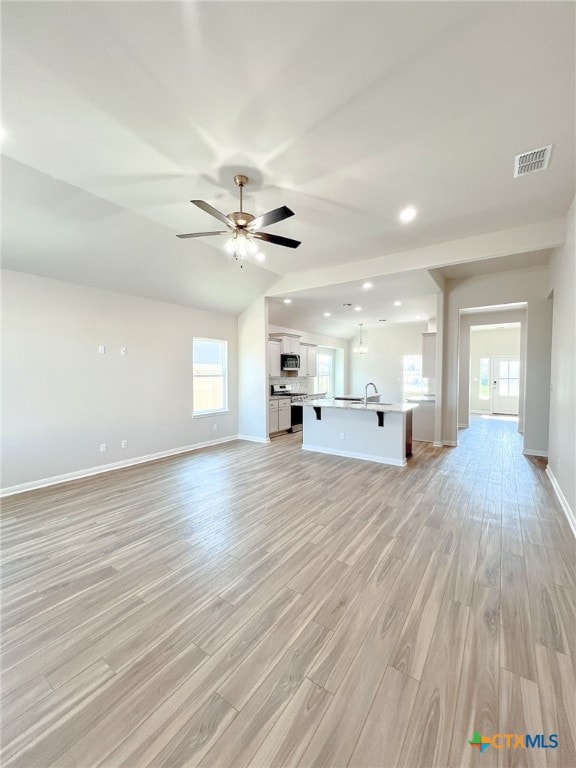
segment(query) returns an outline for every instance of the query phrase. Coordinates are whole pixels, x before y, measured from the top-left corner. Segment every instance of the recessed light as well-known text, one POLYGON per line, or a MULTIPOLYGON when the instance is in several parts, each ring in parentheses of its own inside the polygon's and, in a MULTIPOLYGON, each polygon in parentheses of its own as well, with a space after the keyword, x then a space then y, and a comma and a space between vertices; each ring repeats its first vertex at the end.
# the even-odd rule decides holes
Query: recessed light
POLYGON ((356 311, 361 311, 362 309, 362 307, 360 306, 355 306, 354 309, 356 311))
POLYGON ((283 303, 287 304, 291 304, 292 302, 292 300, 287 298, 283 300, 283 303))
POLYGON ((365 282, 362 287, 367 290, 372 288, 373 286, 374 285, 370 282, 365 282))
POLYGON ((393 305, 397 307, 402 306, 402 302, 400 301, 395 301, 394 300, 393 305))
POLYGON ((417 213, 415 208, 412 206, 408 206, 400 212, 399 217, 400 221, 404 223, 408 223, 412 222, 415 218, 417 213))
POLYGON ((330 317, 331 315, 331 313, 329 312, 325 312, 324 315, 324 317, 330 317))

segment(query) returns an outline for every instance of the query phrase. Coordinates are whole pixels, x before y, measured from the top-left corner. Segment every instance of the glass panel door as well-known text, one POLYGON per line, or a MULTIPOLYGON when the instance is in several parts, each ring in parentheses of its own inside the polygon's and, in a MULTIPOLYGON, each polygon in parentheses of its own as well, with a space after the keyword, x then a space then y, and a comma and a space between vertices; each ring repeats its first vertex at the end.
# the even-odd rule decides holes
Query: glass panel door
POLYGON ((494 357, 492 360, 492 369, 493 373, 492 384, 492 412, 494 413, 518 415, 519 406, 519 387, 520 365, 518 357, 494 357))

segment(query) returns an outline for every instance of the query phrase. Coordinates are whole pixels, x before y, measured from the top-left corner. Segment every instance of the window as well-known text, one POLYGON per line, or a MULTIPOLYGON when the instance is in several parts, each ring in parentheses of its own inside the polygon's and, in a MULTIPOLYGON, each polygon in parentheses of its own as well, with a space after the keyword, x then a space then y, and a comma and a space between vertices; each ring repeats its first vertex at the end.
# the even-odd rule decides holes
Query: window
POLYGON ((490 358, 480 358, 479 385, 479 400, 490 400, 490 358))
POLYGON ((500 360, 498 363, 499 367, 498 376, 498 395, 502 397, 519 397, 519 362, 512 360, 500 360))
POLYGON ((314 388, 316 393, 322 393, 326 392, 328 396, 334 396, 335 355, 334 350, 326 348, 318 348, 317 353, 317 374, 314 388))
POLYGON ((422 355, 404 355, 402 359, 403 370, 402 387, 404 399, 425 394, 427 386, 427 379, 423 378, 422 373, 422 355))
POLYGON ((209 414, 227 410, 227 341, 199 338, 193 338, 193 415, 200 415, 209 414))

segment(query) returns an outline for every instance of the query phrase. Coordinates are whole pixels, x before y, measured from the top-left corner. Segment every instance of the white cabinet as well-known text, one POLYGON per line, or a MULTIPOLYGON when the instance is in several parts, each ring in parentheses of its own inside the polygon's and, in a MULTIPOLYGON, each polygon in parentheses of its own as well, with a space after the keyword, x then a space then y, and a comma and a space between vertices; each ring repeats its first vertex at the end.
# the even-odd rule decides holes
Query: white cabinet
POLYGON ((281 354, 300 354, 300 337, 295 335, 281 334, 270 334, 270 338, 278 339, 280 342, 280 348, 281 354))
MULTIPOLYGON (((412 411, 413 418, 412 425, 412 436, 413 440, 417 441, 434 442, 435 401, 418 400, 418 407, 412 411)), ((416 399, 410 400, 407 402, 416 402, 416 399)))
POLYGON ((279 415, 278 400, 269 400, 269 434, 271 434, 279 431, 279 415))
POLYGON ((422 336, 422 376, 425 378, 432 379, 436 378, 436 333, 424 333, 422 336))
POLYGON ((316 345, 301 343, 300 346, 300 367, 298 375, 301 377, 304 376, 309 376, 313 377, 316 376, 317 360, 317 349, 316 345))
POLYGON ((286 430, 290 429, 291 425, 291 405, 290 400, 291 399, 287 398, 279 401, 278 422, 278 430, 286 430))
POLYGON ((293 354, 300 355, 300 343, 299 338, 295 337, 284 337, 281 342, 282 354, 293 354))
POLYGON ((317 348, 314 344, 307 347, 307 375, 314 377, 317 375, 317 348))
POLYGON ((269 434, 273 434, 282 431, 290 429, 291 425, 291 403, 290 398, 269 399, 269 434))
POLYGON ((281 348, 281 343, 279 339, 269 339, 268 344, 268 370, 269 376, 278 377, 282 375, 280 362, 281 348))

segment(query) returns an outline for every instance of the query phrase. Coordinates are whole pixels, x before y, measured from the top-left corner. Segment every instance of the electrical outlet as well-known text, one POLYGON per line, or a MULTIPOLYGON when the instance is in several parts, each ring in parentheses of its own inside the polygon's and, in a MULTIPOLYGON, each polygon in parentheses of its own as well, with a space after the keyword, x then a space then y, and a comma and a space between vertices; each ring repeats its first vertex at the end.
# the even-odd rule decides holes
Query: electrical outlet
POLYGON ((345 438, 345 434, 344 432, 340 432, 340 440, 344 440, 345 438))
POLYGON ((214 423, 213 427, 213 431, 217 431, 218 430, 218 426, 217 423, 214 423))
POLYGON ((102 355, 105 354, 106 354, 106 349, 105 345, 99 345, 98 348, 98 354, 102 355))
POLYGON ((127 354, 127 350, 125 346, 121 346, 120 349, 120 354, 121 356, 125 356, 127 354))
POLYGON ((107 444, 105 443, 101 444, 100 445, 100 452, 103 453, 107 452, 107 444))
POLYGON ((121 448, 124 449, 128 447, 128 441, 126 440, 122 440, 121 443, 121 448))

